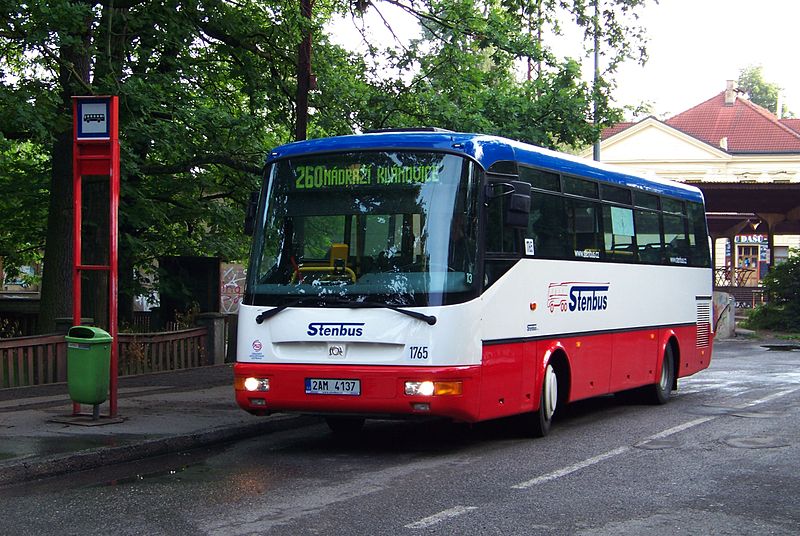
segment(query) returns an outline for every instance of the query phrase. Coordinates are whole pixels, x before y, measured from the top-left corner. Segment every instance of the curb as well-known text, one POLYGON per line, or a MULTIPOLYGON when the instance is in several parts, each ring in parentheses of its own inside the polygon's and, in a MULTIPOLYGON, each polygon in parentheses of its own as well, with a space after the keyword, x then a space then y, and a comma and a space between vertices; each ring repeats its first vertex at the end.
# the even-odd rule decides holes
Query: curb
POLYGON ((0 463, 0 486, 7 486, 44 478, 59 476, 65 474, 118 464, 195 448, 202 446, 248 438, 267 433, 271 433, 299 428, 319 423, 316 417, 287 415, 273 417, 265 422, 217 428, 186 435, 147 440, 127 445, 115 447, 103 447, 76 452, 59 454, 38 458, 22 458, 0 463))

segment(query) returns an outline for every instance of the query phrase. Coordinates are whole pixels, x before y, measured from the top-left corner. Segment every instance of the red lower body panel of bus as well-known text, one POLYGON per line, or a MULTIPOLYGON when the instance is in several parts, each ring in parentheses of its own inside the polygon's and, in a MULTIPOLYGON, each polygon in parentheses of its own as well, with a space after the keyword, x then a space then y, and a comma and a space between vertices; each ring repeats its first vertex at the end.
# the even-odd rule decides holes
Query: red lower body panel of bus
POLYGON ((346 414, 381 417, 392 416, 438 416, 464 422, 476 422, 532 411, 539 407, 543 372, 550 356, 561 351, 568 362, 569 378, 563 378, 564 401, 573 401, 658 383, 665 348, 671 339, 676 342, 677 377, 687 376, 707 367, 711 356, 711 342, 699 339, 696 325, 646 328, 622 332, 484 345, 481 365, 436 367, 299 364, 236 363, 234 368, 237 403, 248 412, 259 414, 282 412, 325 414, 346 414), (420 388, 419 392, 407 394, 409 381, 420 388), (421 384, 429 381, 426 393, 421 384), (250 390, 244 386, 250 377, 250 390))
POLYGON ((287 412, 321 414, 348 414, 370 416, 436 416, 450 418, 457 421, 472 422, 479 420, 480 366, 426 367, 383 366, 338 366, 307 364, 268 364, 236 363, 234 367, 236 399, 241 408, 254 414, 265 414, 273 412, 287 412), (407 394, 407 381, 422 392, 407 394), (251 390, 245 388, 246 378, 253 378, 251 390), (421 382, 432 382, 432 386, 421 386, 421 382), (439 392, 429 394, 425 391, 432 388, 439 392))

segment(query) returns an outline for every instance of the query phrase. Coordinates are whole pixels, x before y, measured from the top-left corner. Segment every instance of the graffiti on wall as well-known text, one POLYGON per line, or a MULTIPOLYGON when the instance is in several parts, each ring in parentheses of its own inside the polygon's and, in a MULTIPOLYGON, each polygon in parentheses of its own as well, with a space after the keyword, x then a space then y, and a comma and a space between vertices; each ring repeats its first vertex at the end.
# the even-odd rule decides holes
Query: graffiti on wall
POLYGON ((243 295, 246 275, 246 269, 241 264, 236 264, 222 263, 220 272, 221 276, 220 309, 221 313, 226 314, 234 314, 238 313, 239 304, 243 295))

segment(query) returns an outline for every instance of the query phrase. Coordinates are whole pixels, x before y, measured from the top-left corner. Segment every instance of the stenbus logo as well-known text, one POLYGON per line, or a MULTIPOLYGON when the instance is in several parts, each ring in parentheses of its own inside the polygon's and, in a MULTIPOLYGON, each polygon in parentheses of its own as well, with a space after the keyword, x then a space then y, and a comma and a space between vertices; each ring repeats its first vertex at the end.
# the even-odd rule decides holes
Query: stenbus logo
POLYGON ((364 323, 327 322, 314 322, 308 324, 307 335, 312 336, 335 337, 347 336, 352 337, 361 337, 363 334, 363 329, 364 323))
POLYGON ((606 282, 597 283, 589 282, 561 282, 559 283, 550 283, 548 287, 548 295, 547 308, 552 313, 557 311, 566 312, 605 311, 608 306, 608 294, 610 283, 606 282))

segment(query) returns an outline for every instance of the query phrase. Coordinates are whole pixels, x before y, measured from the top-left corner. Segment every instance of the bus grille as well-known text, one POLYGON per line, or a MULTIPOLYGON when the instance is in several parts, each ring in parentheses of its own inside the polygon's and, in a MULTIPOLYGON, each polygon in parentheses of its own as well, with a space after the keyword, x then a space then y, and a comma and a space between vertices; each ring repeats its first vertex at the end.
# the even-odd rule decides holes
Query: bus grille
POLYGON ((704 302, 702 303, 697 303, 697 329, 696 338, 697 348, 705 348, 709 346, 711 333, 711 325, 710 321, 711 313, 711 306, 710 302, 704 302))

